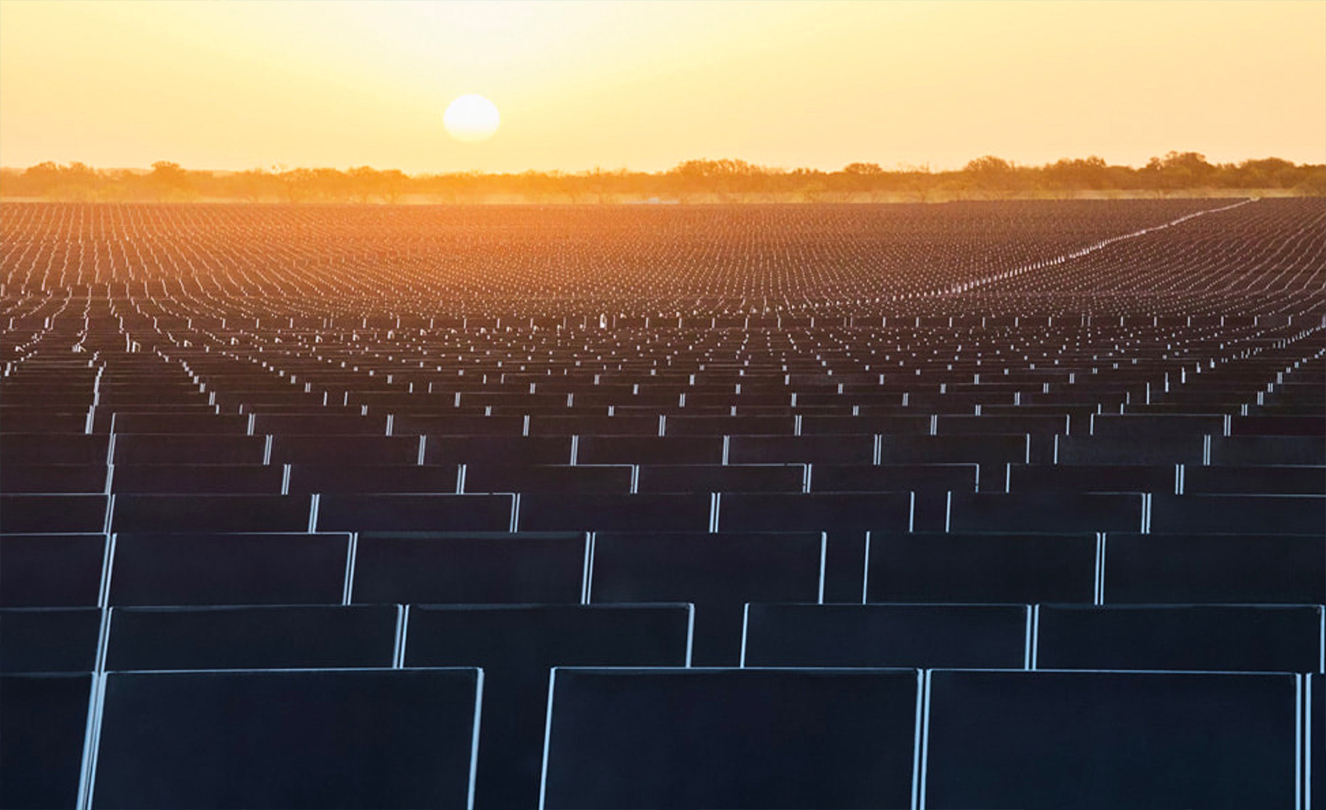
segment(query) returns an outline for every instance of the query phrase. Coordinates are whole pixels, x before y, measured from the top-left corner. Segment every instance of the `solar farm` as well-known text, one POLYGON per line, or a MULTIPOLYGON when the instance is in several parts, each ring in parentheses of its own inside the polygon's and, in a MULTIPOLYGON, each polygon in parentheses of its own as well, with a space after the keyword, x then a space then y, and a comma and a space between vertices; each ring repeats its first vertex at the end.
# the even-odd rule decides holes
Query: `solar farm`
POLYGON ((1326 619, 1326 205, 1321 198, 950 202, 945 204, 488 206, 5 203, 0 213, 0 808, 822 808, 1133 808, 1326 809, 1326 619))

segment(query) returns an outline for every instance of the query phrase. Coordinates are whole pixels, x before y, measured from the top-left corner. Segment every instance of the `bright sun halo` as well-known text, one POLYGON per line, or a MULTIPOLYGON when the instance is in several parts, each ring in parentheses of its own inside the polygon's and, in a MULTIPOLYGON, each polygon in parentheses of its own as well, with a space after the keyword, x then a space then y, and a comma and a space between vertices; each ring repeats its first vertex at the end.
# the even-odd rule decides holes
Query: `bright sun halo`
POLYGON ((475 94, 465 94, 452 101, 445 111, 443 119, 444 127, 451 136, 460 142, 473 143, 485 141, 497 131, 500 121, 500 116, 497 107, 485 97, 475 94))

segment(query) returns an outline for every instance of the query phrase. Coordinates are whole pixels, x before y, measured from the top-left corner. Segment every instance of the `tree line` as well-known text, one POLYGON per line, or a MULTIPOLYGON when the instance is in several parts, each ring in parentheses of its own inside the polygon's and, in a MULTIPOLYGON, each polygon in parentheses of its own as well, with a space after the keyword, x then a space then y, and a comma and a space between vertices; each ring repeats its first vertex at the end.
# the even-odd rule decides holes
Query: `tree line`
POLYGON ((84 164, 44 162, 26 169, 0 169, 0 197, 81 201, 201 201, 379 203, 535 202, 540 203, 699 202, 876 202, 1144 196, 1198 196, 1268 193, 1326 197, 1326 164, 1296 164, 1276 157, 1213 165, 1197 152, 1171 152, 1140 167, 1107 164, 1102 158, 1065 159, 1039 166, 1023 166, 992 155, 974 159, 959 170, 933 171, 926 165, 886 169, 875 163, 854 162, 837 171, 769 168, 739 160, 691 159, 660 173, 597 169, 573 173, 560 172, 408 174, 364 166, 347 170, 274 167, 235 172, 188 170, 170 161, 155 162, 150 171, 95 169, 84 164))

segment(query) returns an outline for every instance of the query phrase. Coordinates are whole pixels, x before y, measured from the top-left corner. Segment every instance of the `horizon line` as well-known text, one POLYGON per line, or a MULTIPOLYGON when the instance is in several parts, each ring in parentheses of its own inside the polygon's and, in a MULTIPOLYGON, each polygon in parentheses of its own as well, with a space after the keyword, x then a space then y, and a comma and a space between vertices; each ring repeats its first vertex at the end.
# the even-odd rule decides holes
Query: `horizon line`
MULTIPOLYGON (((1021 163, 988 153, 975 157, 958 167, 937 167, 926 161, 918 163, 896 163, 889 167, 875 161, 863 160, 852 161, 832 170, 810 166, 784 166, 755 163, 741 158, 723 157, 717 158, 699 157, 682 160, 667 168, 654 170, 599 166, 577 169, 553 168, 548 169, 528 168, 518 170, 446 169, 410 171, 392 167, 381 168, 365 163, 344 165, 290 165, 278 163, 244 168, 202 168, 188 167, 168 159, 161 159, 148 166, 99 166, 76 160, 64 161, 49 159, 26 165, 0 164, 0 172, 22 171, 49 164, 64 167, 80 165, 97 172, 125 171, 151 173, 157 163, 167 163, 189 172, 228 173, 262 172, 276 174, 301 170, 331 170, 343 172, 366 168, 381 172, 400 172, 408 177, 443 176, 450 175, 489 176, 537 174, 552 175, 632 174, 659 175, 671 173, 686 165, 713 164, 728 164, 768 174, 804 172, 831 174, 841 173, 853 166, 873 167, 885 173, 903 174, 912 173, 938 174, 969 171, 975 162, 993 159, 1001 162, 1011 169, 1043 169, 1063 163, 1099 161, 1109 168, 1122 168, 1137 171, 1144 169, 1154 161, 1162 161, 1171 156, 1197 155, 1206 160, 1205 154, 1194 150, 1186 151, 1170 150, 1162 155, 1153 155, 1146 164, 1110 163, 1096 154, 1074 157, 1065 156, 1041 163, 1021 163)), ((1246 157, 1236 161, 1209 163, 1213 167, 1233 166, 1262 161, 1282 161, 1299 168, 1312 168, 1326 165, 1326 158, 1321 162, 1298 162, 1272 154, 1259 157, 1246 157)))

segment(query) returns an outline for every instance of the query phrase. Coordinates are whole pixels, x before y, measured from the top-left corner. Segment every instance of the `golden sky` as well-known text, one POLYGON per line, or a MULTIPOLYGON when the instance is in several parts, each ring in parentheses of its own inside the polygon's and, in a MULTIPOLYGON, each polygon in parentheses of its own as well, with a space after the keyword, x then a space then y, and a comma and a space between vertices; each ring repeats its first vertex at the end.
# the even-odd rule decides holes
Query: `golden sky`
POLYGON ((769 166, 835 169, 854 161, 953 168, 986 153, 1029 165, 1091 155, 1134 166, 1170 150, 1203 152, 1213 163, 1276 155, 1297 162, 1326 163, 1326 0, 1046 0, 1042 1, 758 0, 392 2, 243 0, 0 0, 0 165, 22 167, 46 160, 142 168, 159 159, 209 169, 297 166, 400 168, 408 172, 614 169, 663 170, 690 158, 737 158, 769 166), (501 128, 488 142, 467 145, 446 135, 441 115, 452 98, 481 93, 501 109, 501 128))

